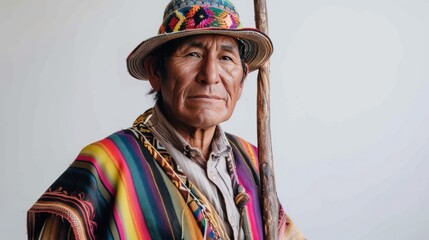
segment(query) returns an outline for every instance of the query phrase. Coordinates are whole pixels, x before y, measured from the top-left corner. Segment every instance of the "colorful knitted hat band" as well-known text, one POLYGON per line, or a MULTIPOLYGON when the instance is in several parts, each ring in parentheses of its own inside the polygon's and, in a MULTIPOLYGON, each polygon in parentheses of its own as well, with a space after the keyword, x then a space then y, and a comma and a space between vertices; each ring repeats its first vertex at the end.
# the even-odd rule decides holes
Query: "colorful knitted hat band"
POLYGON ((193 29, 198 29, 210 27, 213 28, 234 29, 241 28, 240 20, 238 15, 227 12, 221 9, 212 7, 200 6, 196 5, 191 7, 185 7, 175 11, 168 16, 164 21, 160 28, 158 33, 160 34, 176 32, 193 29))

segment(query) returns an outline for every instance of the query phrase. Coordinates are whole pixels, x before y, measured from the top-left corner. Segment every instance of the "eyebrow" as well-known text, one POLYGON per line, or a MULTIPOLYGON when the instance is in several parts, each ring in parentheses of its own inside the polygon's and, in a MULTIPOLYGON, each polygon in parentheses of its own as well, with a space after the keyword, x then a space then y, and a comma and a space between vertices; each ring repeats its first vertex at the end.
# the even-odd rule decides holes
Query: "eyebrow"
POLYGON ((222 46, 221 44, 221 49, 228 51, 232 51, 237 50, 238 52, 238 47, 234 45, 230 44, 223 44, 222 46))
MULTIPOLYGON (((239 50, 238 47, 232 44, 228 44, 222 44, 221 47, 222 50, 230 51, 232 52, 235 48, 237 51, 239 50)), ((194 47, 202 49, 204 49, 204 47, 203 43, 195 41, 194 41, 184 44, 189 47, 194 47)))

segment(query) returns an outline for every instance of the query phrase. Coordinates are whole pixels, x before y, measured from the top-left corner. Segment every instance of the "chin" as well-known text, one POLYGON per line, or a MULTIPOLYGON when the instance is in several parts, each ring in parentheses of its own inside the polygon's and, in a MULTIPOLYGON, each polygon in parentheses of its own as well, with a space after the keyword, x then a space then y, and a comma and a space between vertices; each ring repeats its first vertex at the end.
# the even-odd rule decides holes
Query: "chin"
POLYGON ((195 114, 190 114, 188 118, 183 119, 187 122, 184 123, 187 124, 196 128, 208 128, 216 126, 222 122, 226 120, 225 119, 217 114, 213 113, 214 114, 210 114, 204 113, 206 114, 197 113, 193 113, 195 114))

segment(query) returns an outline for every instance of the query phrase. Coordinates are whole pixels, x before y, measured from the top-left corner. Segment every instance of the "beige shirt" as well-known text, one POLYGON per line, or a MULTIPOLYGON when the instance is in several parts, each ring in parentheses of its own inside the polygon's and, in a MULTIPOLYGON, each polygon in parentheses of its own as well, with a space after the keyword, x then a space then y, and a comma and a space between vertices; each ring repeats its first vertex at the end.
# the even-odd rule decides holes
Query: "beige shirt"
POLYGON ((152 117, 146 122, 154 136, 171 155, 178 167, 197 187, 207 198, 214 207, 225 224, 225 227, 230 237, 236 239, 238 238, 240 216, 234 201, 231 179, 227 168, 226 157, 232 157, 232 150, 225 135, 220 126, 217 126, 211 145, 211 153, 209 159, 204 159, 200 150, 191 147, 175 129, 165 117, 156 103, 152 117))

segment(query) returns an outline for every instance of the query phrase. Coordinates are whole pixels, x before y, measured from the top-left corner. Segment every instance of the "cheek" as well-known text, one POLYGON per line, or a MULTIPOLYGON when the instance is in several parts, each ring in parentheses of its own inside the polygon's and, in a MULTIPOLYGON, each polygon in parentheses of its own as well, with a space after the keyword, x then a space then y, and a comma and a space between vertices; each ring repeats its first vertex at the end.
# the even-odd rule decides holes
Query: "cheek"
POLYGON ((236 96, 237 100, 240 99, 242 92, 244 84, 244 81, 241 81, 238 85, 237 94, 236 96))
POLYGON ((228 73, 228 79, 225 83, 225 87, 231 99, 235 101, 239 99, 240 98, 243 86, 243 71, 240 69, 235 69, 228 73))
POLYGON ((187 74, 186 69, 182 68, 181 70, 175 71, 170 71, 169 73, 169 77, 165 78, 163 82, 161 89, 162 94, 166 96, 166 101, 170 102, 171 105, 175 104, 180 106, 186 96, 186 91, 190 83, 189 78, 189 74, 187 74))

